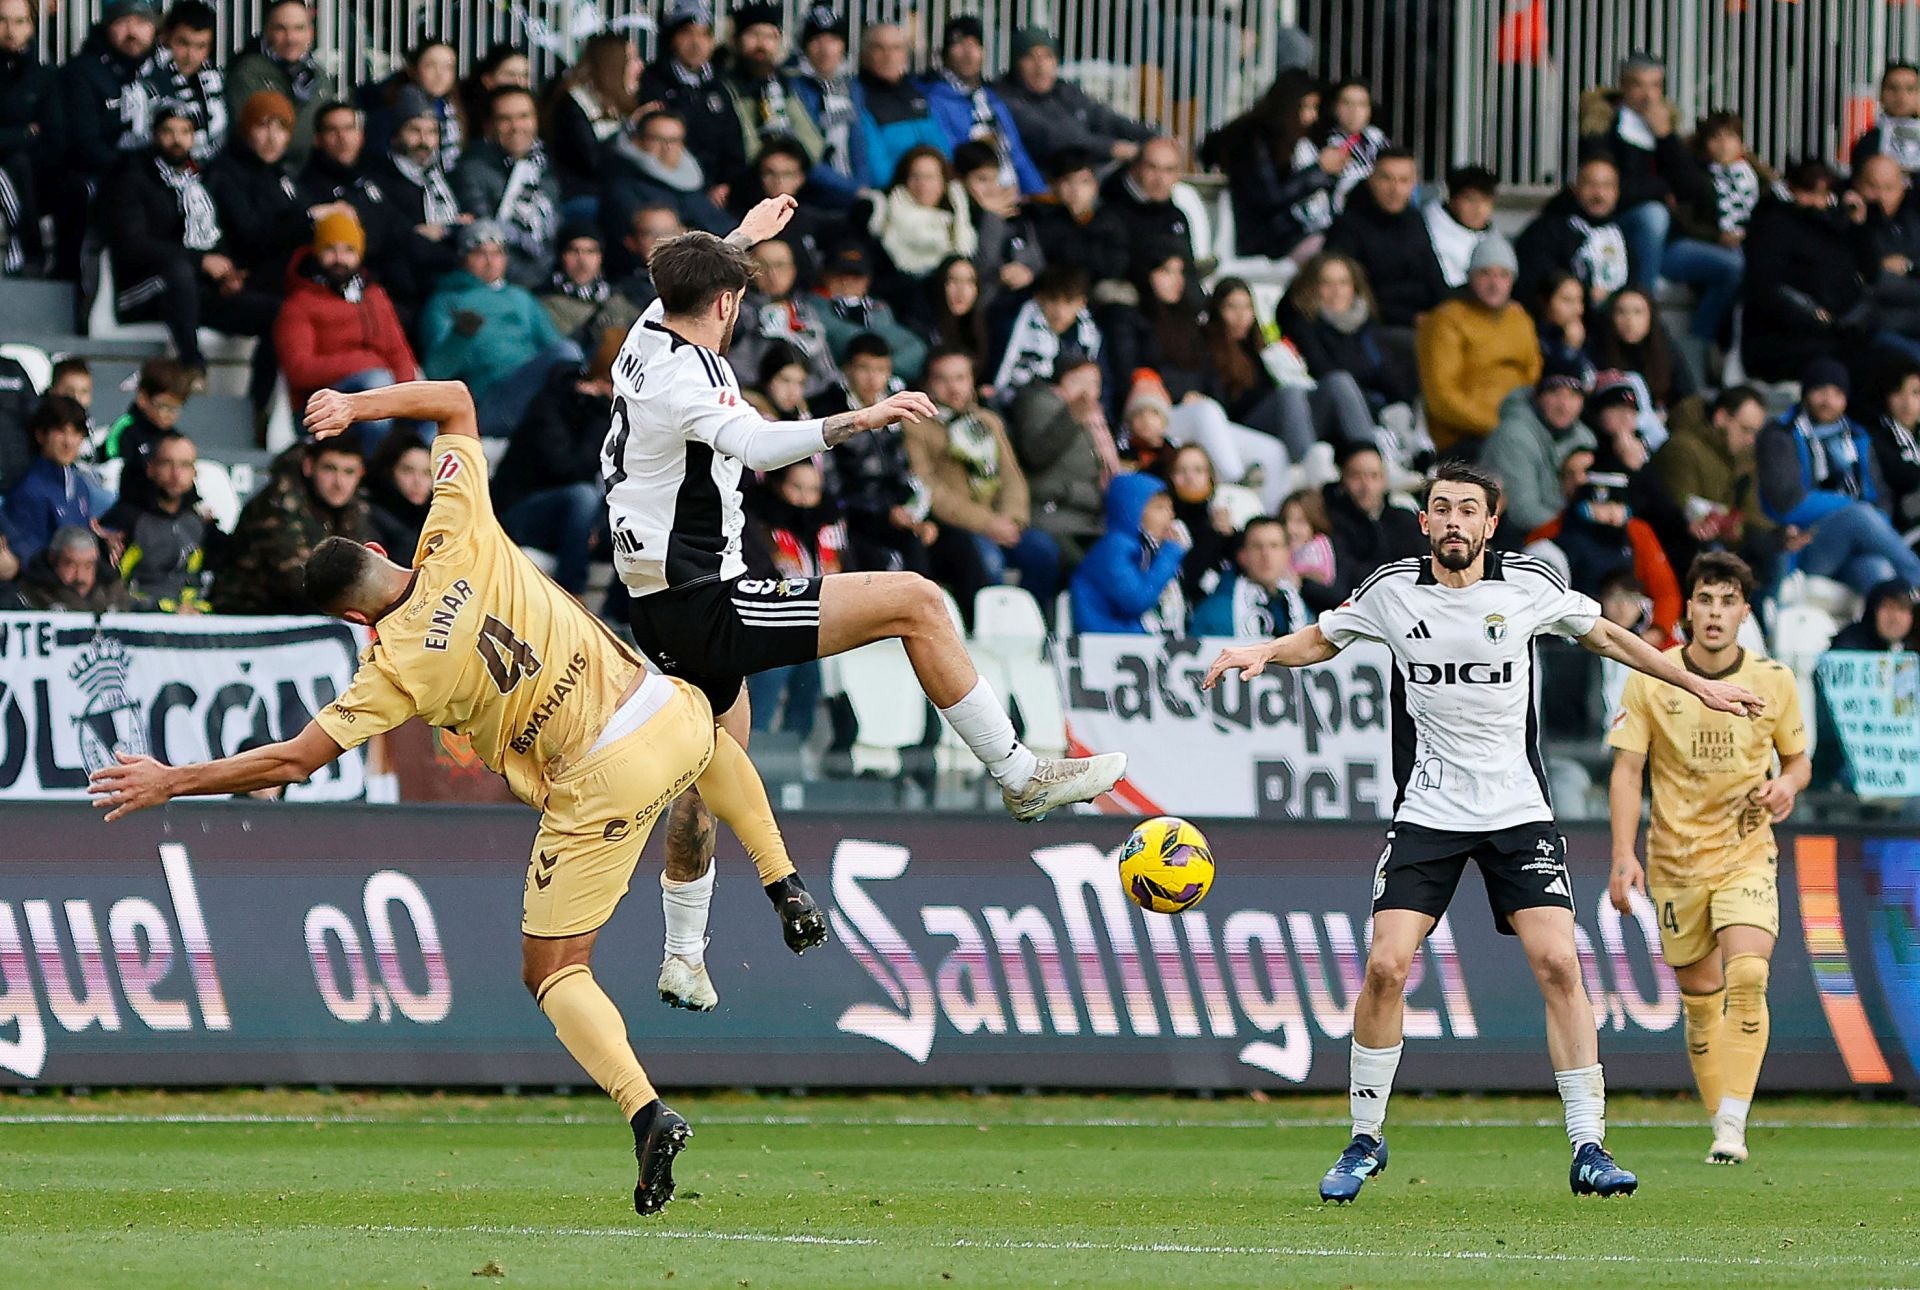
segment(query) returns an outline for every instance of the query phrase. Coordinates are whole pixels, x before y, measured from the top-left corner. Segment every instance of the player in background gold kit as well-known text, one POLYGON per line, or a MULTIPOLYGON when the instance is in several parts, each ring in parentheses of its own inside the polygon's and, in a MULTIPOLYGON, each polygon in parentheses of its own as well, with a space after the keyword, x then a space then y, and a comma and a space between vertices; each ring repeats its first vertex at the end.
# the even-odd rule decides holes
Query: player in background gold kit
POLYGON ((1771 826, 1787 818, 1812 773, 1795 679, 1784 665, 1749 655, 1737 642, 1756 582, 1747 564, 1729 553, 1711 552, 1698 556, 1687 573, 1688 644, 1676 650, 1689 672, 1744 686, 1766 700, 1761 716, 1748 718, 1712 711, 1688 694, 1638 673, 1629 677, 1607 741, 1615 751, 1609 794, 1612 838, 1611 901, 1622 914, 1630 913, 1630 891, 1645 891, 1655 907, 1664 957, 1681 986, 1688 1057, 1715 1133, 1707 1162, 1729 1164, 1746 1161, 1745 1124, 1770 1034, 1767 992, 1770 958, 1778 932, 1777 849, 1771 826), (1643 772, 1650 768, 1652 808, 1644 870, 1635 853, 1643 772), (1776 752, 1781 769, 1769 777, 1776 752))
POLYGON ((596 936, 625 894, 649 832, 669 803, 691 785, 740 837, 766 884, 774 888, 795 873, 761 782, 745 754, 715 722, 706 697, 687 683, 652 674, 603 625, 534 566, 504 533, 494 515, 471 397, 460 382, 414 382, 353 395, 323 389, 310 402, 305 423, 316 441, 338 435, 357 422, 401 418, 435 421, 433 498, 412 567, 394 564, 380 547, 333 537, 316 548, 304 571, 307 596, 329 613, 376 629, 349 688, 294 738, 208 763, 179 767, 125 754, 92 777, 90 790, 109 821, 178 796, 232 793, 303 781, 331 760, 416 716, 462 734, 521 799, 543 811, 523 896, 523 980, 570 1053, 618 1103, 632 1126, 640 1171, 633 1202, 641 1214, 657 1213, 673 1195, 672 1160, 692 1133, 684 1118, 662 1104, 630 1045, 620 1012, 595 981, 589 963, 596 936))

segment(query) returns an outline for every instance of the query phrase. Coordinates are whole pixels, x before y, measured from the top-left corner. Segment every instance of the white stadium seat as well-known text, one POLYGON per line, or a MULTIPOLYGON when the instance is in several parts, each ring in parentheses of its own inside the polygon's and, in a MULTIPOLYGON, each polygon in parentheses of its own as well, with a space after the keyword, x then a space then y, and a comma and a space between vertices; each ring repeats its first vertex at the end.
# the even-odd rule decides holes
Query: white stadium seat
POLYGON ((852 708, 857 730, 851 751, 852 769, 856 775, 870 772, 894 778, 903 772, 902 751, 918 746, 926 739, 927 705, 903 646, 898 640, 883 640, 846 653, 835 659, 838 686, 852 708))
POLYGON ((978 643, 1003 640, 1024 642, 1031 641, 1037 653, 1047 634, 1043 615, 1033 595, 1021 587, 997 585, 982 588, 976 595, 974 641, 978 643))
POLYGON ((242 507, 242 501, 227 467, 220 462, 202 458, 196 462, 195 486, 204 508, 214 524, 224 532, 232 533, 242 507))
POLYGON ((46 352, 36 345, 17 343, 0 344, 0 358, 9 358, 18 363, 26 373, 36 394, 44 394, 51 381, 52 361, 46 352))

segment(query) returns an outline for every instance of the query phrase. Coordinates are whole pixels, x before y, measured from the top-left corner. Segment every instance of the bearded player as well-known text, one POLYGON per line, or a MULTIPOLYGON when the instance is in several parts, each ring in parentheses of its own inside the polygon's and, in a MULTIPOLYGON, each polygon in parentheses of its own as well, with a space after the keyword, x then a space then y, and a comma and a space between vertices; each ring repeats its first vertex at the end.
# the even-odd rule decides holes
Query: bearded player
POLYGON ((1389 1162, 1383 1127, 1402 1048, 1405 985, 1411 961, 1448 906, 1468 860, 1478 863, 1499 931, 1518 937, 1545 1001, 1548 1046, 1573 1154, 1569 1183, 1575 1195, 1631 1194, 1639 1182, 1605 1151, 1605 1089, 1593 1018, 1576 950, 1573 898, 1563 839, 1555 827, 1535 729, 1534 637, 1555 633, 1691 693, 1716 712, 1756 712, 1762 701, 1736 684, 1700 677, 1603 617, 1595 601, 1570 590, 1551 567, 1535 559, 1485 549, 1497 526, 1499 483, 1476 468, 1451 461, 1439 467, 1420 519, 1432 553, 1385 564, 1316 624, 1269 643, 1222 650, 1203 681, 1209 689, 1230 669, 1251 680, 1272 664, 1295 667, 1326 661, 1355 639, 1379 640, 1392 654, 1394 812, 1374 878, 1372 937, 1365 978, 1355 1006, 1350 1078, 1351 1141, 1319 1185, 1322 1200, 1348 1202, 1389 1162))
MULTIPOLYGON (((1125 770, 1122 753, 1071 759, 1040 759, 1018 739, 1008 712, 974 666, 937 585, 911 572, 864 572, 771 581, 745 578, 741 470, 770 470, 814 457, 861 433, 898 433, 897 422, 933 417, 933 401, 913 390, 825 419, 769 423, 742 398, 737 377, 725 358, 754 269, 750 247, 779 233, 793 216, 793 197, 762 201, 726 239, 697 231, 659 243, 648 260, 657 298, 630 332, 614 366, 616 401, 602 460, 615 565, 631 598, 630 621, 637 645, 669 676, 684 678, 705 693, 716 715, 744 746, 749 723, 745 676, 825 658, 883 640, 899 640, 928 699, 992 774, 1012 815, 1026 821, 1110 790, 1125 770)), ((669 816, 662 887, 667 942, 658 989, 667 1002, 699 1011, 713 1008, 718 999, 703 962, 713 881, 711 827, 697 795, 689 794, 669 816)), ((768 894, 784 906, 818 911, 796 878, 768 894)))
MULTIPOLYGON (((692 1132, 685 1120, 661 1102, 629 1044, 621 1014, 595 981, 589 962, 598 933, 623 897, 653 824, 675 796, 693 784, 740 837, 768 885, 794 874, 762 785, 742 749, 716 727, 707 701, 695 686, 653 674, 572 598, 537 570, 503 532, 493 512, 472 401, 463 384, 418 382, 353 394, 322 390, 310 402, 305 422, 317 441, 339 435, 355 423, 400 418, 437 422, 433 497, 412 568, 392 563, 381 548, 334 537, 317 546, 304 571, 307 596, 328 613, 376 629, 349 689, 292 739, 208 763, 177 768, 126 754, 91 778, 90 790, 109 821, 178 796, 235 793, 303 781, 344 752, 416 716, 461 733, 522 800, 543 810, 523 896, 523 980, 569 1052, 619 1105, 631 1124, 640 1170, 633 1201, 639 1214, 656 1213, 673 1197, 672 1161, 692 1132)), ((798 938, 817 945, 824 926, 798 938)))
POLYGON ((1667 653, 1691 675, 1746 686, 1766 699, 1766 713, 1756 720, 1740 721, 1642 675, 1629 677, 1607 741, 1615 751, 1609 791, 1612 841, 1611 901, 1622 914, 1631 914, 1631 891, 1645 892, 1654 905, 1664 958, 1681 986, 1688 1057, 1714 1132, 1707 1163, 1736 1164, 1748 1159, 1744 1129, 1771 1031, 1766 989, 1778 927, 1777 848, 1771 826, 1786 819, 1812 775, 1795 680, 1787 667, 1746 653, 1737 638, 1750 613, 1755 580, 1749 567, 1734 555, 1711 551, 1696 558, 1686 576, 1689 641, 1667 653), (1650 771, 1652 806, 1644 869, 1636 854, 1643 776, 1650 771), (1780 770, 1769 775, 1777 752, 1780 770))

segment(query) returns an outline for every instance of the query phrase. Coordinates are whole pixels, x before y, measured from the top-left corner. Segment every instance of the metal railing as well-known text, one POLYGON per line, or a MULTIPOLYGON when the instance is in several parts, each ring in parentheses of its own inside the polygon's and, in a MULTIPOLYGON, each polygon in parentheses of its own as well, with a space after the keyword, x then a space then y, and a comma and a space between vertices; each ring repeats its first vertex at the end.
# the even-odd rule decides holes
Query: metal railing
MULTIPOLYGON (((964 0, 843 0, 856 47, 864 24, 894 22, 906 28, 918 69, 934 67, 943 25, 954 14, 973 14, 983 21, 988 68, 1006 68, 1014 31, 1032 23, 1056 32, 1067 74, 1101 100, 1187 141, 1247 106, 1271 83, 1277 67, 1279 30, 1295 11, 1295 0, 1023 0, 1010 4, 964 0)), ((495 43, 510 42, 527 50, 542 81, 571 59, 582 41, 609 26, 631 31, 647 58, 655 54, 654 21, 659 6, 651 0, 320 0, 315 4, 319 59, 345 89, 383 78, 397 66, 405 49, 426 32, 450 40, 459 52, 463 73, 495 43)), ((105 0, 41 0, 40 52, 47 61, 62 62, 83 44, 105 0)), ((215 44, 224 59, 247 44, 262 27, 267 0, 213 0, 219 20, 215 44)), ((789 39, 797 42, 806 3, 784 0, 789 39)))

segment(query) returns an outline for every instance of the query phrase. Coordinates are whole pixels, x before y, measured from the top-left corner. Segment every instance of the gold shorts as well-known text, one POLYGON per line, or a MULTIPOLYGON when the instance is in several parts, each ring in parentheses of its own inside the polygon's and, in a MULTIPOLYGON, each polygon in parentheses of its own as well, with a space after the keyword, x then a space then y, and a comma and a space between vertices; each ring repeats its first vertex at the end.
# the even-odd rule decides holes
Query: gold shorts
POLYGON ((523 899, 523 933, 544 938, 572 937, 601 928, 627 892, 637 862, 653 826, 672 800, 692 785, 711 760, 714 744, 714 720, 708 703, 700 692, 676 679, 673 697, 638 729, 565 769, 551 784, 529 866, 523 899))
POLYGON ((1708 884, 1649 885, 1649 893, 1657 914, 1664 961, 1673 968, 1686 967, 1706 959, 1716 949, 1718 933, 1729 926, 1747 925, 1777 936, 1780 920, 1775 859, 1767 857, 1708 884))

